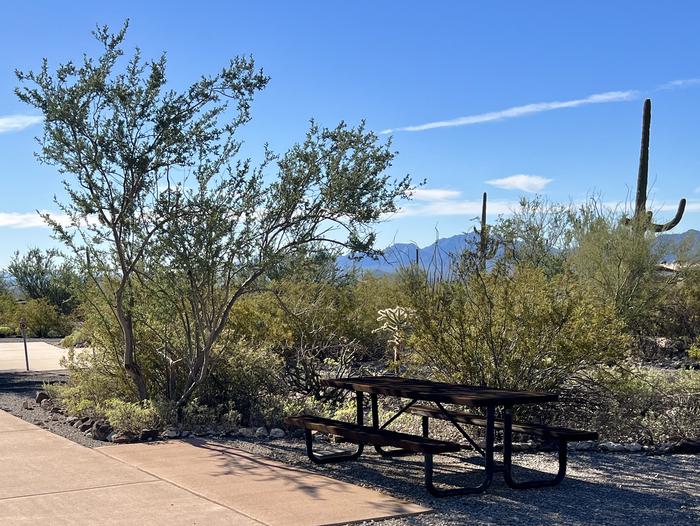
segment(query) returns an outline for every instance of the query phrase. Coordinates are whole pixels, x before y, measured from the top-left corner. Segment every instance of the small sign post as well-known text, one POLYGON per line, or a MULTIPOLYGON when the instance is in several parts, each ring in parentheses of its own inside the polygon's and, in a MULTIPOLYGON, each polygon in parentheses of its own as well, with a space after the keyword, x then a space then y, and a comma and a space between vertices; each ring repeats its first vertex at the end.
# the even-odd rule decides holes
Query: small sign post
POLYGON ((27 328, 26 322, 23 318, 20 321, 20 328, 23 339, 24 344, 25 362, 26 366, 26 370, 29 371, 28 351, 27 344, 26 328, 27 328))

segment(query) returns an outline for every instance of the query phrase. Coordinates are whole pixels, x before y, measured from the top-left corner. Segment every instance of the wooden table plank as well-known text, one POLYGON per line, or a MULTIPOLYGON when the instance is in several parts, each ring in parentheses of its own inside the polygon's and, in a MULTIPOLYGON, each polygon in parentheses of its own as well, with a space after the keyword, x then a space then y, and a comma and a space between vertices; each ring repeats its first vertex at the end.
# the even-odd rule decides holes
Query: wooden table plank
POLYGON ((374 377, 339 378, 322 380, 323 385, 360 392, 436 402, 457 404, 476 407, 490 405, 535 404, 556 401, 558 397, 555 393, 541 392, 515 391, 474 386, 436 382, 398 377, 378 376, 374 377))

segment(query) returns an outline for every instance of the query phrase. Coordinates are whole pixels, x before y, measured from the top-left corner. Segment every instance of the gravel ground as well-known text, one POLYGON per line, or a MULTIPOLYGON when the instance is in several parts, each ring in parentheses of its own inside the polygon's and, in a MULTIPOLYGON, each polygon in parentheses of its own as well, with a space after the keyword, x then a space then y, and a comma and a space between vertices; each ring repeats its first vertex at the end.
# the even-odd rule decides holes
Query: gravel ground
POLYGON ((36 372, 24 372, 0 373, 0 410, 4 410, 29 422, 88 447, 94 447, 105 446, 104 442, 96 441, 86 437, 82 432, 65 423, 65 417, 57 413, 52 413, 43 409, 34 402, 37 391, 42 390, 44 383, 61 382, 66 381, 66 373, 62 371, 36 372), (26 401, 29 408, 23 408, 26 401))
MULTIPOLYGON (((291 439, 262 441, 231 439, 227 443, 255 453, 425 505, 433 509, 432 513, 406 518, 381 521, 375 524, 383 526, 534 525, 628 525, 640 526, 663 525, 700 525, 700 456, 684 455, 658 455, 570 452, 567 477, 558 487, 529 490, 514 490, 505 486, 500 475, 496 474, 492 485, 485 494, 437 499, 428 494, 423 485, 422 457, 409 457, 386 460, 371 452, 364 454, 359 461, 318 466, 307 460, 303 440, 291 439)), ((33 404, 35 394, 46 381, 63 381, 65 372, 0 374, 0 408, 37 425, 88 447, 100 447, 106 443, 89 439, 66 423, 63 416, 48 412, 33 404), (22 408, 24 401, 30 401, 33 409, 22 408)), ((478 484, 479 472, 464 470, 465 466, 478 468, 478 457, 436 456, 436 477, 438 484, 478 484)), ((557 464, 553 455, 547 453, 518 454, 513 459, 522 467, 515 473, 520 479, 533 476, 534 471, 556 472, 557 464)))
MULTIPOLYGON (((645 525, 700 525, 700 456, 684 455, 647 456, 642 454, 570 453, 567 477, 558 487, 515 491, 505 486, 500 475, 496 474, 492 485, 485 494, 435 499, 428 494, 423 485, 422 457, 409 457, 386 460, 373 453, 364 454, 359 461, 317 466, 306 458, 303 442, 299 440, 280 440, 260 442, 246 442, 238 440, 235 445, 250 451, 363 486, 374 488, 397 497, 420 503, 433 509, 434 513, 373 523, 382 526, 535 525, 645 525)), ((464 471, 465 459, 472 467, 476 458, 445 456, 436 457, 437 482, 461 484, 478 484, 478 474, 464 471)), ((523 468, 514 473, 521 478, 538 476, 531 470, 555 472, 558 465, 553 455, 544 453, 516 455, 513 460, 523 468)))

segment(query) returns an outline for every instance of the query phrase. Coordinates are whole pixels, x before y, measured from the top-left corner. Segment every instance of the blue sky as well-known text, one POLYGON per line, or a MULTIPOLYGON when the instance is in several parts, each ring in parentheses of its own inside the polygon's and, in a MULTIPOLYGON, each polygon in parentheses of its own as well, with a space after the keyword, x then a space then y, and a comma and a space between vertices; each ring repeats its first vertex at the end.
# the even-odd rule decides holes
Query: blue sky
POLYGON ((639 146, 642 102, 647 95, 653 99, 650 175, 652 205, 659 221, 670 218, 680 197, 689 198, 688 211, 677 231, 700 227, 700 33, 700 5, 696 2, 535 2, 327 2, 169 2, 15 2, 5 7, 0 44, 0 267, 5 266, 14 250, 53 245, 49 230, 36 219, 34 210, 56 210, 52 196, 62 196, 61 178, 52 167, 41 166, 32 156, 41 124, 28 125, 36 113, 16 100, 14 69, 35 69, 46 56, 53 65, 97 50, 90 32, 97 23, 118 27, 127 16, 131 21, 127 46, 139 45, 148 58, 167 50, 172 86, 182 88, 202 74, 215 71, 237 54, 251 54, 273 80, 253 105, 253 121, 244 132, 250 153, 260 152, 265 141, 280 152, 302 138, 311 117, 330 127, 342 119, 354 124, 363 118, 377 132, 391 130, 399 155, 390 172, 398 177, 407 173, 428 183, 402 214, 380 225, 379 245, 410 241, 427 244, 435 238, 465 231, 477 214, 482 191, 488 191, 492 213, 504 212, 523 195, 539 193, 555 201, 579 200, 594 192, 611 202, 624 201, 634 192, 639 146))

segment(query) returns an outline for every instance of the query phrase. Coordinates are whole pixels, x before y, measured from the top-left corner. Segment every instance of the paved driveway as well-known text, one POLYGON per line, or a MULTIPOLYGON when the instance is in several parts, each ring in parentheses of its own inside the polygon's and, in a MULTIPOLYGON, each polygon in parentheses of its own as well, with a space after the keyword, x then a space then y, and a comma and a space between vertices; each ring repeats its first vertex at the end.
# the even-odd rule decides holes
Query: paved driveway
MULTIPOLYGON (((51 371, 61 369, 59 362, 61 358, 67 354, 67 350, 63 349, 42 341, 28 341, 28 347, 29 365, 31 371, 51 371)), ((13 340, 9 341, 0 339, 0 371, 26 371, 24 348, 22 341, 13 340)))

